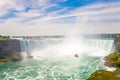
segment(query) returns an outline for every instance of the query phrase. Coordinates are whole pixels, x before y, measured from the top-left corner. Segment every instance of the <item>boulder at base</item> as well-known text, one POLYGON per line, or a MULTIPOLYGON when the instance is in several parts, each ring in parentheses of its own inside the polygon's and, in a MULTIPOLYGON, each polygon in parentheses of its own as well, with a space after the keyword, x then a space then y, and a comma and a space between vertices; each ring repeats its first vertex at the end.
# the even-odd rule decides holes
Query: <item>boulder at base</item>
POLYGON ((91 75, 87 80, 120 80, 120 74, 118 74, 114 72, 102 70, 98 70, 96 71, 92 74, 91 75))

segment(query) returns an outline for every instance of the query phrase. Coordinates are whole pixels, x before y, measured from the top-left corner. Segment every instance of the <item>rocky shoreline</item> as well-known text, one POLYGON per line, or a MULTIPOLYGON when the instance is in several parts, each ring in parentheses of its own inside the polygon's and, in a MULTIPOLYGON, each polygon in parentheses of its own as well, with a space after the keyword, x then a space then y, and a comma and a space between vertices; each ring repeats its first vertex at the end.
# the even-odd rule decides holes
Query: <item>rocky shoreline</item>
POLYGON ((93 73, 91 75, 87 80, 120 80, 120 38, 116 38, 114 42, 116 49, 116 51, 110 54, 104 58, 105 62, 105 65, 111 68, 111 67, 116 69, 112 71, 102 70, 97 70, 93 73))
POLYGON ((86 80, 120 80, 120 52, 116 52, 112 53, 105 57, 105 65, 111 68, 112 67, 113 68, 114 66, 115 70, 111 71, 105 70, 98 70, 91 74, 91 76, 86 80))

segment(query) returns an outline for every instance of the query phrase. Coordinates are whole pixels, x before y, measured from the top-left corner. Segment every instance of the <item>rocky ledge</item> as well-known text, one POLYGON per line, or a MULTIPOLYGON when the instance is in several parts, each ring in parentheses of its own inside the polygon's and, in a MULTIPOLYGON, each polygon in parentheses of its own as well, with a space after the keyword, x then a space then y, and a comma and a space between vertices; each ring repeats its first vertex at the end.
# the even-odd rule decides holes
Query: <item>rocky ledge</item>
POLYGON ((120 52, 120 38, 116 38, 114 42, 115 43, 116 51, 120 52))
POLYGON ((92 74, 91 75, 87 80, 120 80, 120 52, 114 52, 116 53, 112 53, 105 57, 105 65, 109 67, 113 67, 117 69, 114 71, 98 70, 96 71, 92 74))
POLYGON ((20 53, 20 42, 18 40, 6 39, 3 40, 2 38, 0 41, 0 63, 2 63, 12 61, 18 61, 22 59, 22 57, 20 53))
POLYGON ((120 80, 120 74, 119 74, 115 72, 103 70, 98 70, 96 71, 92 74, 91 75, 87 80, 120 80))

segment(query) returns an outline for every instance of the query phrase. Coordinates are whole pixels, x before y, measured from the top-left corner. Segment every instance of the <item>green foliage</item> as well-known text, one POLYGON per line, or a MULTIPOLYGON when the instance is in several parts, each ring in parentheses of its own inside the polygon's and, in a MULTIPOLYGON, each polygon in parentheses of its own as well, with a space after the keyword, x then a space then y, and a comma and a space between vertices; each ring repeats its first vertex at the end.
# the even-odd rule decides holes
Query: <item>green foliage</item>
POLYGON ((120 80, 120 52, 116 52, 112 53, 105 57, 105 62, 106 60, 105 65, 112 67, 116 67, 117 69, 115 71, 111 72, 112 71, 99 70, 94 72, 87 80, 120 80))
POLYGON ((10 39, 9 36, 4 36, 0 35, 0 40, 3 39, 1 40, 6 39, 10 39))
POLYGON ((117 38, 116 36, 115 41, 120 41, 120 36, 118 37, 117 38))
POLYGON ((99 70, 95 72, 86 80, 120 80, 120 78, 119 74, 114 73, 114 72, 102 70, 99 70))
POLYGON ((111 55, 106 56, 105 60, 106 62, 104 63, 108 66, 116 67, 120 67, 120 52, 116 52, 114 53, 109 54, 111 55))
POLYGON ((113 72, 118 73, 120 74, 120 68, 118 68, 113 72))

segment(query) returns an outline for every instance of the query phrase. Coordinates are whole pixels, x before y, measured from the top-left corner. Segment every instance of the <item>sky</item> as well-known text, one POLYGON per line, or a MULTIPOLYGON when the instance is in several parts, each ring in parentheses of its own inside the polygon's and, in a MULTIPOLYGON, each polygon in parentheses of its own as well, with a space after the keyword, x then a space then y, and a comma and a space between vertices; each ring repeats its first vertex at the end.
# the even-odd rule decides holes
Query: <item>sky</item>
POLYGON ((3 35, 32 35, 30 36, 38 35, 36 36, 43 35, 58 35, 77 34, 83 34, 94 33, 92 34, 101 33, 119 33, 120 31, 120 0, 0 0, 0 34, 3 35))

